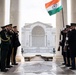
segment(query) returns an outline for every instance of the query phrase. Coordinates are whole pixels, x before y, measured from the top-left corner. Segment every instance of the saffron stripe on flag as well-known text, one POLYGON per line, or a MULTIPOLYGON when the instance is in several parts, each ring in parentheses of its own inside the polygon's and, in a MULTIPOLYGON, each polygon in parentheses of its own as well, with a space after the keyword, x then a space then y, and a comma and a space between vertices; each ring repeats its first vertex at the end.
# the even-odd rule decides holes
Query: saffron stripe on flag
POLYGON ((53 0, 45 4, 46 9, 47 8, 52 5, 57 3, 61 0, 53 0))

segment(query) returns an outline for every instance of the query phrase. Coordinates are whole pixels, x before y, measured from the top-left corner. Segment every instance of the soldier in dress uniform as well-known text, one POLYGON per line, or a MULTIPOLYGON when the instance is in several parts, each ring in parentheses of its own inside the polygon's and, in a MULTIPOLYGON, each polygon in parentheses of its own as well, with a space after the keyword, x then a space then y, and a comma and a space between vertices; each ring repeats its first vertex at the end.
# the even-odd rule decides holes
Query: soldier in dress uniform
POLYGON ((9 44, 10 43, 8 52, 7 56, 6 65, 7 68, 11 68, 13 66, 10 65, 10 61, 12 52, 13 44, 13 35, 12 24, 8 24, 7 27, 7 31, 8 35, 10 38, 9 44))
POLYGON ((68 40, 69 38, 68 39, 70 31, 70 26, 68 25, 66 25, 66 32, 67 30, 66 36, 65 45, 66 55, 67 61, 66 66, 69 67, 70 65, 70 52, 68 40))
POLYGON ((69 42, 70 51, 71 61, 72 63, 70 64, 72 64, 70 69, 75 70, 76 68, 75 60, 76 54, 76 31, 75 26, 76 28, 76 23, 71 23, 71 25, 72 31, 70 33, 68 42, 69 42))
POLYGON ((3 26, 1 27, 2 29, 0 33, 1 41, 1 71, 3 72, 7 72, 9 70, 7 69, 6 68, 6 62, 5 64, 7 55, 9 48, 9 42, 10 38, 8 37, 7 30, 6 26, 3 26))
MULTIPOLYGON (((0 69, 1 69, 1 38, 0 38, 0 69)), ((0 28, 1 29, 1 28, 0 28)), ((3 28, 2 28, 3 29, 3 28)), ((0 30, 1 31, 1 30, 0 30)))
POLYGON ((64 49, 66 37, 66 27, 65 29, 61 31, 62 39, 60 43, 60 46, 62 46, 62 52, 64 63, 62 63, 62 65, 66 65, 66 51, 64 49))
POLYGON ((17 26, 13 26, 14 36, 13 41, 14 39, 14 45, 13 46, 14 50, 13 48, 12 59, 12 65, 18 65, 18 63, 16 63, 16 59, 17 49, 20 45, 19 38, 18 32, 19 33, 17 29, 17 26))

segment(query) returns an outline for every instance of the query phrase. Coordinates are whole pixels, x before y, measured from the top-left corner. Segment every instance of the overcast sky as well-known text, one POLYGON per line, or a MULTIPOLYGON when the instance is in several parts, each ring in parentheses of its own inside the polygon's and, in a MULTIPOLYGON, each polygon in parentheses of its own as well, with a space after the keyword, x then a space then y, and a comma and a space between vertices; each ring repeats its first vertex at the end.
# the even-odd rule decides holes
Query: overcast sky
POLYGON ((45 2, 50 0, 20 0, 20 13, 21 17, 20 15, 20 21, 23 26, 25 22, 26 23, 32 23, 38 21, 45 23, 51 23, 53 27, 54 26, 55 28, 55 15, 51 16, 47 13, 47 11, 45 7, 45 2))

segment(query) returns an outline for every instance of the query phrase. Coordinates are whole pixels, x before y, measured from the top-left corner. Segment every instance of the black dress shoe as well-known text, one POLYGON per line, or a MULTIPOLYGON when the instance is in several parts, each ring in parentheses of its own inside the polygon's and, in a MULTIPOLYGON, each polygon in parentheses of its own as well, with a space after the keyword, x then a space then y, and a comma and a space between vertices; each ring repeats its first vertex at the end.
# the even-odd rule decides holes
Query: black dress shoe
POLYGON ((62 63, 62 65, 67 65, 64 63, 62 63))
POLYGON ((18 63, 12 63, 12 65, 18 65, 18 63))
POLYGON ((8 70, 9 69, 5 69, 1 70, 1 72, 7 72, 8 70))
POLYGON ((18 63, 13 64, 16 65, 18 65, 18 63))
POLYGON ((71 66, 67 64, 66 67, 70 67, 71 66))
POLYGON ((76 68, 69 68, 72 70, 76 70, 76 68))
POLYGON ((6 66, 6 68, 10 68, 14 66, 8 65, 10 66, 6 66))

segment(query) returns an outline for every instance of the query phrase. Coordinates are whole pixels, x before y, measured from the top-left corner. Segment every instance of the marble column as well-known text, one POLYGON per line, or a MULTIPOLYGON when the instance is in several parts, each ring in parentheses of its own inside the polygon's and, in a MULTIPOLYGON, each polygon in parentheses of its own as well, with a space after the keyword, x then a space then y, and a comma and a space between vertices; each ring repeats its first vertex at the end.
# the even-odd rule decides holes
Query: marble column
POLYGON ((5 25, 9 24, 10 22, 10 0, 5 0, 5 25))
POLYGON ((19 0, 11 0, 10 3, 10 23, 12 23, 14 25, 19 26, 19 0))
POLYGON ((76 0, 71 0, 71 22, 72 22, 76 23, 76 0))
POLYGON ((66 27, 67 23, 67 0, 62 0, 62 4, 63 10, 64 22, 64 27, 66 27))
POLYGON ((0 0, 0 26, 4 25, 4 22, 5 18, 4 20, 5 16, 5 0, 0 0))
POLYGON ((59 42, 60 32, 62 28, 63 24, 62 19, 62 11, 60 11, 60 12, 56 14, 56 56, 60 56, 61 55, 61 51, 57 51, 59 46, 59 42))
MULTIPOLYGON (((20 36, 19 23, 19 1, 21 0, 10 0, 10 23, 14 24, 13 25, 13 26, 17 26, 17 27, 19 31, 19 36, 20 36)), ((18 47, 17 54, 17 61, 21 61, 21 47, 18 47)))

